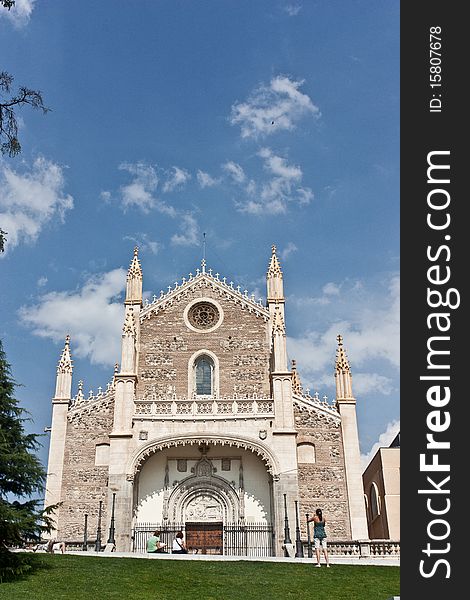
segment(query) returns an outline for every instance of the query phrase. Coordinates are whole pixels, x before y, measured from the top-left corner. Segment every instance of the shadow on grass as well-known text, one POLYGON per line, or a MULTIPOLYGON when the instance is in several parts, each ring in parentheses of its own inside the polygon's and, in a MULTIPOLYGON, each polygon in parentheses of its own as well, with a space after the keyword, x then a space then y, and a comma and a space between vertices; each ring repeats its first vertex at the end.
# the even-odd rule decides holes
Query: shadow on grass
POLYGON ((25 552, 12 552, 5 549, 0 549, 0 583, 4 583, 18 581, 23 581, 40 571, 49 570, 52 568, 48 562, 44 561, 43 556, 25 552))

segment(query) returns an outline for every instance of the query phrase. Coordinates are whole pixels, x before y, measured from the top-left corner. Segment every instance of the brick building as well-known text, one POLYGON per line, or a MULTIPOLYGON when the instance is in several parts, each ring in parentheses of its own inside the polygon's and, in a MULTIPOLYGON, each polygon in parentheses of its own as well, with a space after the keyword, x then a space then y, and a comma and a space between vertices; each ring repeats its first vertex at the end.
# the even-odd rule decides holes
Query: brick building
POLYGON ((60 502, 54 535, 73 543, 83 539, 85 514, 90 538, 96 533, 100 514, 104 545, 109 531, 118 551, 142 549, 143 537, 157 527, 168 534, 181 527, 191 549, 209 553, 283 555, 287 520, 294 544, 297 504, 302 538, 306 536, 305 515, 320 506, 328 517, 330 540, 360 540, 368 538, 356 417, 356 401, 352 392, 352 376, 340 335, 335 362, 336 398, 333 405, 303 391, 294 361, 288 366, 284 315, 285 303, 282 272, 274 246, 267 273, 267 300, 265 304, 208 269, 205 264, 152 302, 142 302, 142 270, 136 248, 127 277, 121 361, 106 389, 85 399, 80 385, 72 398, 72 364, 68 336, 58 367, 53 407, 45 506, 60 502))

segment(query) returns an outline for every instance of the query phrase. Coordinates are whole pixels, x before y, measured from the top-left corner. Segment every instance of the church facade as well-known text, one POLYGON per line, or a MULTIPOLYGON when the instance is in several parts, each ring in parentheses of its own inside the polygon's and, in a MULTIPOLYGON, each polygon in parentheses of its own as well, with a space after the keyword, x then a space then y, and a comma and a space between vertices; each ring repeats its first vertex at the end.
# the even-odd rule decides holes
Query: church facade
POLYGON ((76 395, 72 395, 72 360, 68 335, 58 366, 52 414, 45 506, 61 503, 55 514, 56 530, 53 535, 71 544, 83 540, 85 523, 91 538, 100 529, 118 551, 142 550, 139 534, 146 535, 156 527, 163 531, 184 530, 187 544, 195 551, 210 553, 284 555, 297 527, 306 539, 306 513, 312 514, 320 506, 328 517, 328 539, 347 541, 368 539, 356 415, 350 366, 340 335, 334 365, 337 395, 333 404, 303 390, 294 360, 290 366, 287 359, 283 273, 274 246, 267 270, 267 300, 264 304, 204 265, 151 301, 142 301, 142 267, 136 249, 127 276, 121 359, 108 386, 85 398, 80 381, 76 395))

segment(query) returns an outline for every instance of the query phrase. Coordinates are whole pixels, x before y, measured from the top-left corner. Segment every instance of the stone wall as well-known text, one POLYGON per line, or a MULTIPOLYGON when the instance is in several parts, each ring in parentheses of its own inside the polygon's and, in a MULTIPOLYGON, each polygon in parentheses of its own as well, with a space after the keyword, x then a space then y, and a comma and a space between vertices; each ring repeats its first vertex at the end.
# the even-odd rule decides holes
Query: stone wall
POLYGON ((66 436, 60 515, 58 538, 70 541, 83 540, 84 522, 84 515, 88 513, 88 539, 95 539, 98 521, 99 501, 103 500, 101 525, 102 531, 102 540, 106 541, 108 533, 105 529, 106 523, 108 466, 95 466, 96 445, 108 441, 108 434, 111 432, 114 406, 114 401, 111 395, 105 398, 88 403, 85 401, 82 406, 69 410, 66 436))
POLYGON ((214 354, 219 362, 219 390, 220 396, 236 394, 240 396, 256 394, 261 395, 270 395, 269 374, 269 348, 267 340, 267 323, 262 317, 241 306, 234 297, 217 288, 213 289, 208 283, 201 282, 198 286, 175 298, 171 305, 148 314, 143 320, 140 333, 139 378, 136 397, 140 399, 151 398, 154 394, 158 397, 174 394, 181 396, 188 396, 188 365, 193 354, 204 349, 214 354), (224 316, 222 323, 212 332, 195 331, 187 326, 184 317, 185 308, 198 297, 203 298, 213 298, 222 308, 224 316))
MULTIPOLYGON (((351 538, 351 533, 347 495, 344 460, 340 422, 339 418, 325 414, 313 407, 301 406, 295 404, 294 409, 295 428, 298 432, 297 444, 306 443, 313 444, 315 449, 315 463, 299 463, 298 468, 299 492, 299 514, 302 538, 306 538, 306 513, 313 516, 317 508, 321 508, 324 516, 327 520, 327 531, 328 539, 346 540, 351 538)), ((311 535, 313 538, 313 528, 311 524, 311 535)))

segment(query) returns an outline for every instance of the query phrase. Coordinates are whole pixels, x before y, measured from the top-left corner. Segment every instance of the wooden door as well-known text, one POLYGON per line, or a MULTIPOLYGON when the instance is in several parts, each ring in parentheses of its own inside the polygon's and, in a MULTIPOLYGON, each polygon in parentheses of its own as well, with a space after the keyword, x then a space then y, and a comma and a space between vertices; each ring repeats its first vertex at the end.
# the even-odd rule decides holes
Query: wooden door
POLYGON ((196 552, 200 554, 223 554, 223 522, 188 522, 185 524, 186 542, 186 546, 191 554, 196 552))

